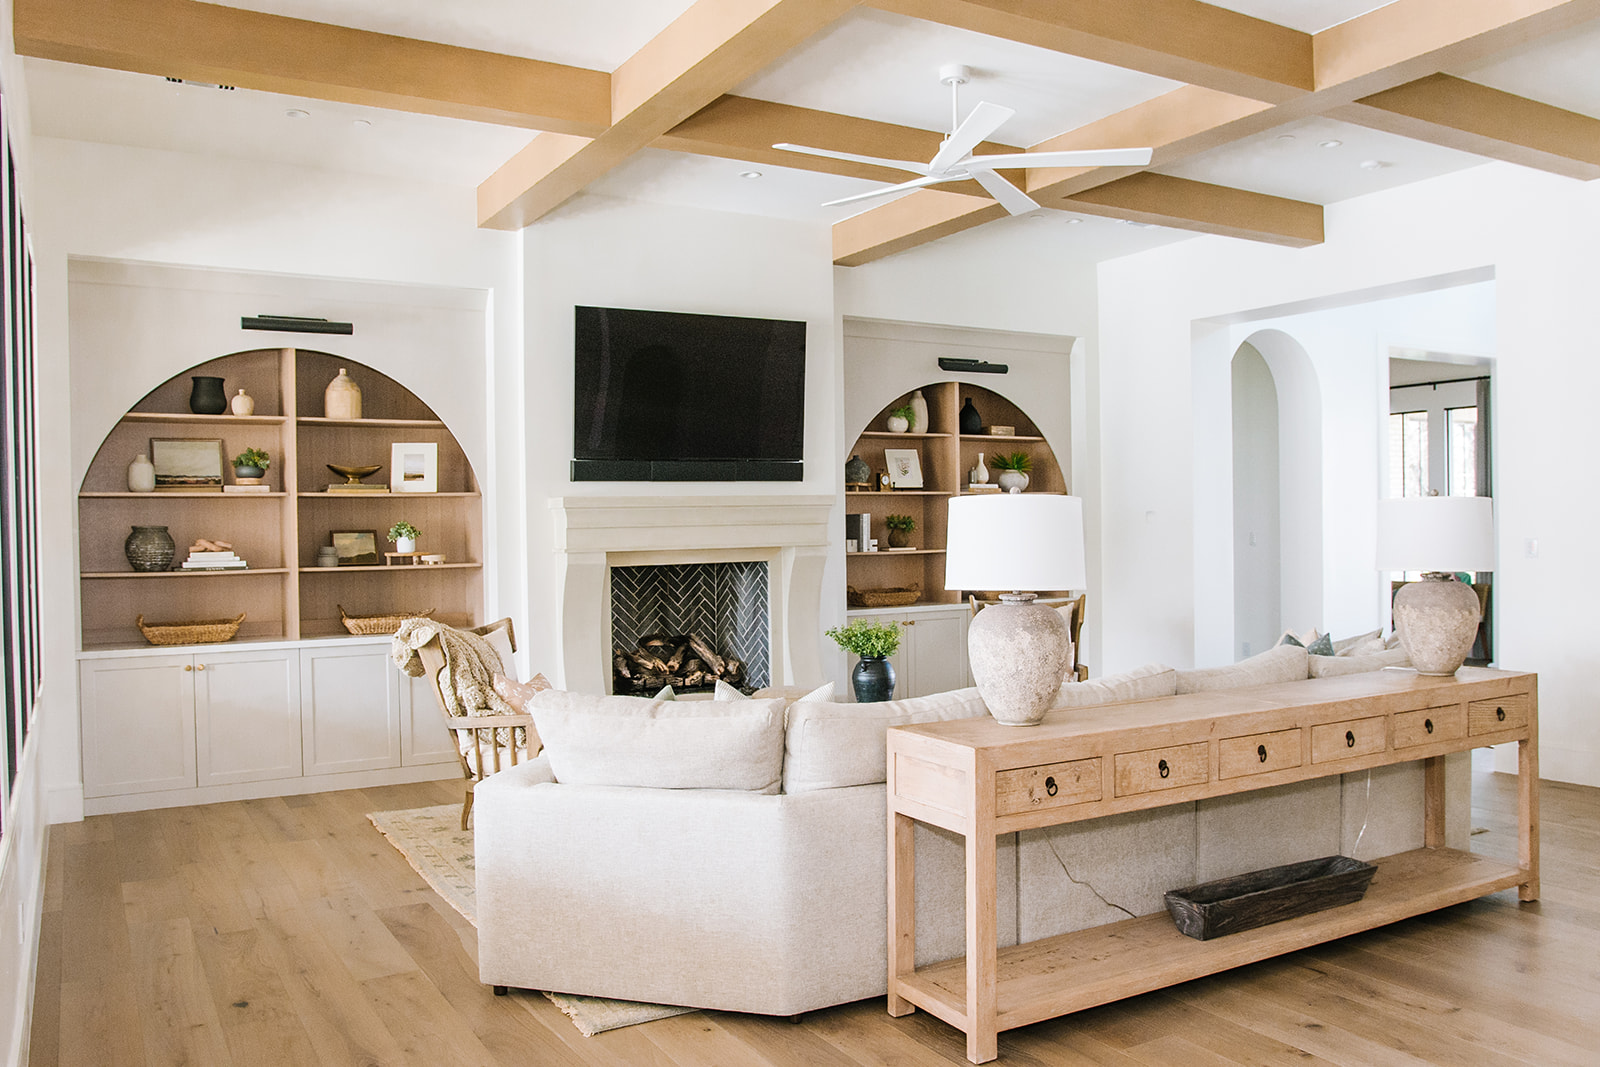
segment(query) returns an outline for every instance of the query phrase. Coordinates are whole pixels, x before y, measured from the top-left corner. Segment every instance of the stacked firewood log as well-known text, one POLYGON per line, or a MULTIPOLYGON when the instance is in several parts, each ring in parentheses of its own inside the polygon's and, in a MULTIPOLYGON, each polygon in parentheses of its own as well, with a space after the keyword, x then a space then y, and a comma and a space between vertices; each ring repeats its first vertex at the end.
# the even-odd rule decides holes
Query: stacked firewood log
POLYGON ((620 694, 654 692, 667 685, 685 689, 709 687, 719 680, 736 687, 743 683, 745 674, 744 664, 738 659, 719 655, 712 646, 698 634, 669 635, 653 634, 641 638, 637 648, 629 651, 617 650, 613 656, 614 680, 613 691, 620 694))

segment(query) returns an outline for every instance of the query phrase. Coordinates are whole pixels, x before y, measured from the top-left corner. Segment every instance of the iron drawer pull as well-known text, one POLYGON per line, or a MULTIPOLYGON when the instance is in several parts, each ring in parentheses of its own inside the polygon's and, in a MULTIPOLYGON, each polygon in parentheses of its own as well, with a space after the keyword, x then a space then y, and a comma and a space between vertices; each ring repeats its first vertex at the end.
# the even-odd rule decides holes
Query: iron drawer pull
POLYGON ((1352 748, 1355 746, 1356 740, 1355 736, 1352 731, 1347 730, 1346 737, 1346 741, 1347 747, 1352 748))
POLYGON ((1258 757, 1260 762, 1264 763, 1267 761, 1268 755, 1267 751, 1264 745, 1258 745, 1258 757))
POLYGON ((1434 732, 1434 724, 1432 719, 1430 718, 1425 719, 1425 731, 1430 734, 1434 732))
POLYGON ((1497 720, 1504 722, 1506 715, 1503 707, 1497 707, 1497 720))
POLYGON ((1053 776, 1048 776, 1045 781, 1046 791, 1049 796, 1053 797, 1057 795, 1058 791, 1058 787, 1056 781, 1053 776))
POLYGON ((1158 762, 1158 769, 1160 777, 1164 779, 1170 776, 1170 768, 1168 762, 1163 759, 1158 762))

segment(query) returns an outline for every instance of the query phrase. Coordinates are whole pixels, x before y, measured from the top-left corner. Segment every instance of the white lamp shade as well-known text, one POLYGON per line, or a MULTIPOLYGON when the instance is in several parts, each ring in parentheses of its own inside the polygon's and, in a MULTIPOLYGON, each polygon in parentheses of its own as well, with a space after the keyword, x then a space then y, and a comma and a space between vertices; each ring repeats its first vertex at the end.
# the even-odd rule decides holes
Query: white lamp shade
POLYGON ((1081 500, 1075 497, 1049 494, 1001 494, 954 497, 949 502, 946 557, 946 589, 1025 591, 1082 589, 1087 585, 1081 500))
POLYGON ((1421 571, 1466 572, 1493 571, 1496 565, 1492 498, 1480 496, 1434 496, 1379 500, 1377 515, 1377 569, 1384 571, 1421 571))

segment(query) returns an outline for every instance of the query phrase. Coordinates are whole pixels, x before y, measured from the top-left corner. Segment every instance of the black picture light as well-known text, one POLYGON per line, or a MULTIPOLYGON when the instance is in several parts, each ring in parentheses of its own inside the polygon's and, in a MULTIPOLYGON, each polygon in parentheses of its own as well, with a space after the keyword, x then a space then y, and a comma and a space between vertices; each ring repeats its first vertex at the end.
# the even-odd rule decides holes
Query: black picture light
POLYGON ((283 332, 353 335, 353 323, 332 321, 325 318, 315 318, 264 314, 256 316, 246 316, 241 318, 241 329, 283 332))
POLYGON ((941 369, 948 371, 980 373, 992 373, 1003 374, 1008 372, 1008 365, 973 359, 949 357, 939 357, 938 364, 941 369))

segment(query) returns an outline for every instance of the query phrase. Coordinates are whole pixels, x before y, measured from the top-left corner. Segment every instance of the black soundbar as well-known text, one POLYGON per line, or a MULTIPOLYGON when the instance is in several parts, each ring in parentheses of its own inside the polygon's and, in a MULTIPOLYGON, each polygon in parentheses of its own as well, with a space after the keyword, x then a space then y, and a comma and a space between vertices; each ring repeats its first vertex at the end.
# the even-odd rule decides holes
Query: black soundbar
POLYGON ((1008 365, 992 363, 985 361, 973 359, 949 357, 939 357, 938 364, 940 368, 947 371, 981 373, 992 373, 1003 374, 1008 372, 1008 365))
POLYGON ((803 481, 803 461, 766 460, 640 460, 571 459, 570 481, 635 481, 658 482, 707 481, 733 482, 754 481, 803 481))
POLYGON ((241 329, 281 332, 351 335, 353 331, 353 323, 332 321, 325 318, 313 318, 293 316, 267 315, 241 317, 241 329))

